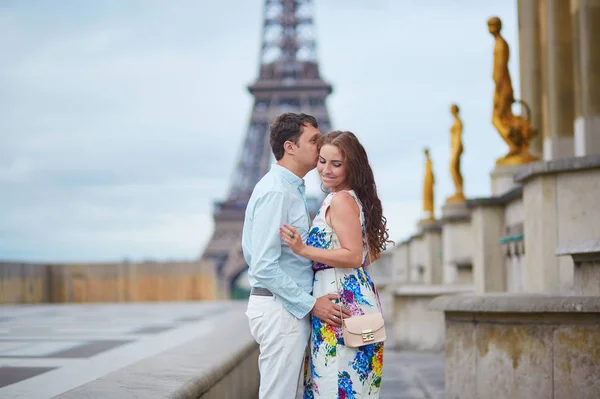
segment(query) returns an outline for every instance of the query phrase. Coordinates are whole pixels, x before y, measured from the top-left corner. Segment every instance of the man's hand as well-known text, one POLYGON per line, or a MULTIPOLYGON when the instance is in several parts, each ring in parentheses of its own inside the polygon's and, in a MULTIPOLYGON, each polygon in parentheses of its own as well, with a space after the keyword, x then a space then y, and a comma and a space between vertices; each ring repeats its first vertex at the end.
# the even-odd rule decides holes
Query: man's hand
POLYGON ((339 294, 328 294, 318 298, 311 312, 313 316, 317 317, 326 323, 341 328, 342 322, 341 318, 347 318, 352 316, 351 312, 342 306, 340 315, 340 306, 333 303, 330 301, 339 299, 339 294))

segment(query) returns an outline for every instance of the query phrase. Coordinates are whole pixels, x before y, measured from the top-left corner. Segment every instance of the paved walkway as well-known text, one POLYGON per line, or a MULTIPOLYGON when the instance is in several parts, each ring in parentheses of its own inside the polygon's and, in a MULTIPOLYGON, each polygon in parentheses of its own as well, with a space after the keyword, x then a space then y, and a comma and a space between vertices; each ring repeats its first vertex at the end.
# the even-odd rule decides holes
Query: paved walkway
MULTIPOLYGON (((29 398, 41 399, 50 398, 138 361, 187 342, 215 326, 211 316, 231 310, 239 311, 239 303, 234 307, 228 302, 201 303, 88 304, 17 306, 0 306, 0 398, 6 399, 29 398)), ((443 397, 443 355, 437 354, 387 351, 385 357, 381 399, 436 399, 443 397)))
POLYGON ((444 397, 444 359, 443 354, 439 353, 405 352, 391 351, 384 352, 384 361, 383 378, 380 399, 440 399, 444 397))

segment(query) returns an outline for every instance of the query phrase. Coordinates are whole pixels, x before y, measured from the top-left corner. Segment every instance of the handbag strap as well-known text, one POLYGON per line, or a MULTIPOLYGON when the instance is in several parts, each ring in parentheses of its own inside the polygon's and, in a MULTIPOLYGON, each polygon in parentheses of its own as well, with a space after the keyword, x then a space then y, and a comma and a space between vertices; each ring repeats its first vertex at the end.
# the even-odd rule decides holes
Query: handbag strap
MULTIPOLYGON (((340 313, 340 318, 342 321, 344 324, 344 320, 342 310, 341 291, 339 285, 338 279, 337 268, 333 267, 335 275, 336 288, 340 297, 339 303, 340 313)), ((369 263, 370 266, 372 263, 371 253, 368 239, 365 235, 365 241, 367 248, 369 263)), ((379 301, 375 297, 377 305, 379 311, 382 312, 382 310, 380 306, 379 301)), ((358 200, 351 194, 350 194, 355 200, 358 204, 358 200)), ((365 218, 365 222, 366 224, 366 220, 365 218)), ((363 267, 361 264, 361 268, 363 267)), ((362 209, 362 204, 361 207, 362 209)))

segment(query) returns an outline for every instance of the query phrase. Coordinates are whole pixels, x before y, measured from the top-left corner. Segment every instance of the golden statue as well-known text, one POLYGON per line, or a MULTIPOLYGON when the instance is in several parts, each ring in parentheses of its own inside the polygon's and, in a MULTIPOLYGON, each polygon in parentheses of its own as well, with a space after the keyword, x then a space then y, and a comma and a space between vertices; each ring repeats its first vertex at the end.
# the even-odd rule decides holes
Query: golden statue
POLYGON ((529 142, 536 133, 530 122, 530 114, 528 105, 524 101, 515 100, 511 79, 508 67, 509 53, 509 46, 500 33, 502 26, 501 20, 496 16, 488 20, 489 31, 495 39, 493 73, 493 78, 495 85, 493 104, 492 124, 509 147, 509 153, 496 161, 496 165, 516 165, 525 164, 538 159, 529 153, 529 142), (520 103, 527 112, 527 117, 514 115, 512 111, 512 105, 516 102, 520 103))
POLYGON ((451 107, 451 112, 454 118, 454 122, 450 128, 451 140, 451 148, 450 171, 455 188, 455 194, 452 196, 447 198, 447 203, 454 202, 465 202, 465 197, 463 191, 463 178, 460 169, 461 156, 463 152, 462 136, 463 124, 459 116, 459 106, 453 103, 451 107))
POLYGON ((425 220, 434 220, 434 188, 435 180, 433 172, 432 162, 429 154, 429 150, 426 148, 424 152, 426 158, 425 171, 423 190, 423 209, 426 214, 425 220))

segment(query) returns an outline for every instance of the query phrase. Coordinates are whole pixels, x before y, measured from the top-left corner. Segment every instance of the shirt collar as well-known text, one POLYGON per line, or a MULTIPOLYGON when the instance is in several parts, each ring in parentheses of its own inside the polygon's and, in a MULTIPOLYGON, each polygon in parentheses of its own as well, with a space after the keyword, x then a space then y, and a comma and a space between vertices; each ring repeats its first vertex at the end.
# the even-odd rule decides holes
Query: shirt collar
POLYGON ((286 168, 277 164, 272 164, 271 170, 275 172, 283 178, 287 182, 293 186, 299 188, 303 187, 305 185, 305 181, 286 168))

